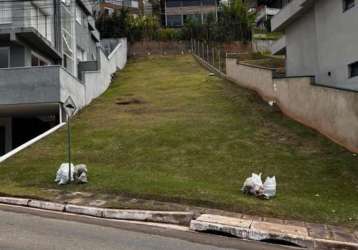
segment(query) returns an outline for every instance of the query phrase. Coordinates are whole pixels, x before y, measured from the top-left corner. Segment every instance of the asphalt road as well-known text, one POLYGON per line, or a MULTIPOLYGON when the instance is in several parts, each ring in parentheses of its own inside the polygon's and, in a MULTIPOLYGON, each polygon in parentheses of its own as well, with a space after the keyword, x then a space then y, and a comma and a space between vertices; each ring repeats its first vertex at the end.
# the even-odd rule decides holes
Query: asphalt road
MULTIPOLYGON (((37 250, 64 249, 68 250, 93 249, 103 250, 110 249, 133 250, 145 249, 156 250, 214 250, 225 249, 262 250, 285 249, 275 246, 252 242, 242 241, 227 237, 185 232, 177 232, 178 237, 161 236, 157 234, 146 233, 117 228, 60 219, 50 218, 24 213, 5 211, 0 210, 0 249, 24 249, 28 250, 32 249, 37 250), (195 237, 187 237, 187 240, 182 234, 193 234, 195 237), (221 246, 231 246, 225 248, 221 246)), ((143 227, 140 224, 136 227, 143 227)))

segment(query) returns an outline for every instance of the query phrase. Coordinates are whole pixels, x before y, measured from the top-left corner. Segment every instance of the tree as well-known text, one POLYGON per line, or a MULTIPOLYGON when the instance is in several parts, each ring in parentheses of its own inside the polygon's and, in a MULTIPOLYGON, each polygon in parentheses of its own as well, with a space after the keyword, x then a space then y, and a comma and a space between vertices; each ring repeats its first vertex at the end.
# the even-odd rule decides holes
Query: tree
POLYGON ((221 33, 219 35, 221 36, 219 40, 224 41, 241 41, 246 42, 251 41, 252 37, 252 30, 254 26, 255 22, 255 14, 249 12, 247 7, 245 3, 241 0, 230 0, 228 5, 222 5, 221 8, 222 12, 220 13, 218 23, 219 29, 221 33))

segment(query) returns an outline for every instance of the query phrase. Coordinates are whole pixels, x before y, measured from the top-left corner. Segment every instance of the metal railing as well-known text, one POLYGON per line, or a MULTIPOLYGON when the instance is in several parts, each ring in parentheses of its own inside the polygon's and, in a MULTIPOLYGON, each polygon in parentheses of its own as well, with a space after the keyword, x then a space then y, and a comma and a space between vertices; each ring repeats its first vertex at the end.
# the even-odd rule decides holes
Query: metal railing
POLYGON ((224 74, 225 74, 226 70, 225 57, 226 57, 225 52, 221 47, 214 44, 211 44, 203 41, 193 40, 191 42, 191 49, 192 53, 200 58, 212 67, 216 69, 218 71, 224 74))

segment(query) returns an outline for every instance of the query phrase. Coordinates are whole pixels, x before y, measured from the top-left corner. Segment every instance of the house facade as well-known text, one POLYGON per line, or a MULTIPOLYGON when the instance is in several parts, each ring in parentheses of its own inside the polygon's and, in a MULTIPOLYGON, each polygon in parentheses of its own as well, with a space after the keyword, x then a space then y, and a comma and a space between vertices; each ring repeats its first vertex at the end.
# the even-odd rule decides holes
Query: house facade
POLYGON ((120 59, 116 58, 116 62, 112 62, 100 47, 101 41, 92 16, 92 5, 91 1, 73 0, 39 0, 35 1, 0 1, 0 156, 8 152, 53 127, 65 120, 65 113, 62 105, 70 96, 79 110, 105 90, 114 71, 124 65, 126 58, 126 40, 121 41, 123 52, 120 59), (108 65, 108 69, 103 68, 108 65))
POLYGON ((166 27, 181 27, 189 20, 196 20, 202 23, 205 21, 209 14, 213 14, 217 19, 218 4, 217 0, 164 0, 164 18, 166 27))
POLYGON ((274 48, 274 53, 279 54, 286 54, 286 71, 287 76, 314 76, 316 83, 345 89, 358 90, 358 52, 357 48, 358 40, 358 32, 355 31, 358 24, 358 0, 294 0, 279 12, 271 21, 272 29, 276 31, 283 31, 286 35, 278 41, 274 48))
POLYGON ((284 6, 288 4, 291 0, 244 0, 244 3, 247 4, 247 5, 249 9, 256 12, 256 27, 263 31, 271 31, 270 25, 270 21, 272 17, 276 15, 284 6))
POLYGON ((137 16, 141 14, 143 12, 144 6, 140 6, 140 5, 145 3, 146 2, 142 0, 136 1, 138 0, 99 0, 101 1, 97 1, 95 7, 93 8, 94 14, 96 18, 102 15, 111 15, 116 11, 123 8, 127 8, 129 11, 133 16, 137 16))

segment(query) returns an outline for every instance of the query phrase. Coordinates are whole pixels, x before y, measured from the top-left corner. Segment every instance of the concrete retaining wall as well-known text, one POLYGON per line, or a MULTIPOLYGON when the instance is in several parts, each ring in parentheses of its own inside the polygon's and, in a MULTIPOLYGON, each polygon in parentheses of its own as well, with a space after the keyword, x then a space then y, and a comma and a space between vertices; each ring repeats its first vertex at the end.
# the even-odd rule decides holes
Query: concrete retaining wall
POLYGON ((272 53, 273 50, 272 49, 273 46, 276 41, 274 40, 263 40, 257 39, 252 41, 252 48, 254 52, 260 52, 265 53, 263 52, 268 52, 272 53))
POLYGON ((283 112, 286 115, 304 124, 317 130, 321 133, 350 150, 354 152, 358 152, 358 130, 354 128, 358 127, 358 94, 355 92, 350 92, 314 85, 312 77, 278 78, 272 78, 273 70, 236 63, 238 59, 227 58, 226 62, 227 78, 237 83, 241 86, 255 90, 266 100, 274 100, 283 112))
POLYGON ((237 59, 231 58, 226 58, 226 73, 229 78, 235 82, 239 82, 242 86, 252 89, 256 91, 266 100, 270 100, 274 99, 275 95, 273 92, 273 74, 272 70, 266 69, 264 68, 251 66, 243 64, 238 64, 237 59))
POLYGON ((121 40, 117 47, 113 50, 111 54, 107 57, 101 48, 99 53, 100 57, 99 66, 99 71, 86 71, 83 76, 85 87, 85 100, 86 106, 95 98, 102 94, 109 86, 111 82, 112 78, 112 74, 116 72, 119 69, 123 69, 126 63, 127 59, 127 43, 126 39, 121 39, 121 40))

